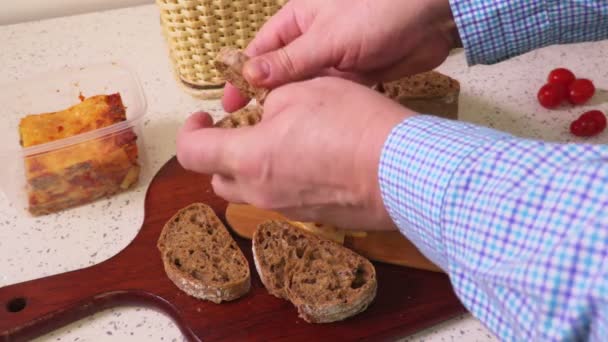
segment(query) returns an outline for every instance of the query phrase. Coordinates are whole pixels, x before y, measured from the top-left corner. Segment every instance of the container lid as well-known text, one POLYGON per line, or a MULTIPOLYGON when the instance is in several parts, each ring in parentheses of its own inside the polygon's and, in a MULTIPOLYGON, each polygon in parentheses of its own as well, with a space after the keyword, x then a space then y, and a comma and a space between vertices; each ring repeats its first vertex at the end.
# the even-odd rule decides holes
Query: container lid
POLYGON ((76 68, 68 68, 39 75, 35 77, 0 86, 0 101, 3 105, 3 119, 0 125, 0 140, 3 145, 0 149, 25 156, 42 153, 114 133, 132 126, 134 121, 140 120, 145 114, 147 106, 142 87, 134 72, 118 63, 110 63, 76 68), (126 108, 126 114, 127 120, 116 124, 63 139, 25 148, 19 146, 19 123, 22 118, 28 115, 52 112, 66 109, 80 102, 80 97, 119 93, 126 108))

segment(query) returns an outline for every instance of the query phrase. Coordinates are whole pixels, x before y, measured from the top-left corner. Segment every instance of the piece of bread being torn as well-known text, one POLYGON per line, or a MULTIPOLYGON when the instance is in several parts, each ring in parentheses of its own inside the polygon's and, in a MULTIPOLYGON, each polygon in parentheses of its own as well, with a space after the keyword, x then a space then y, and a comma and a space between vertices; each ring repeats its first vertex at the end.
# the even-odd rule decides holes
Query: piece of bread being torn
POLYGON ((328 323, 346 319, 367 309, 374 299, 377 291, 377 281, 375 268, 370 261, 341 245, 301 230, 288 222, 274 220, 260 224, 253 237, 253 252, 255 265, 262 282, 270 294, 290 301, 297 309, 300 317, 311 323, 328 323))
POLYGON ((161 253, 165 271, 169 279, 180 289, 191 296, 216 303, 234 300, 248 293, 251 285, 249 264, 242 252, 221 221, 215 214, 212 208, 202 203, 194 203, 180 210, 166 223, 158 240, 157 246, 161 253))
POLYGON ((412 110, 424 114, 430 114, 449 119, 457 120, 458 116, 458 107, 460 88, 460 83, 456 80, 448 76, 436 71, 431 71, 405 77, 395 81, 383 83, 376 85, 375 89, 412 110))
POLYGON ((238 49, 225 47, 220 50, 216 57, 214 64, 217 70, 222 74, 224 78, 239 90, 243 96, 256 100, 258 104, 263 105, 266 96, 268 92, 268 89, 256 88, 249 84, 243 76, 243 69, 245 62, 250 58, 238 49))
POLYGON ((262 108, 256 105, 251 105, 244 108, 233 113, 227 115, 218 121, 214 125, 215 127, 224 128, 235 128, 251 126, 255 125, 261 121, 262 115, 262 108))

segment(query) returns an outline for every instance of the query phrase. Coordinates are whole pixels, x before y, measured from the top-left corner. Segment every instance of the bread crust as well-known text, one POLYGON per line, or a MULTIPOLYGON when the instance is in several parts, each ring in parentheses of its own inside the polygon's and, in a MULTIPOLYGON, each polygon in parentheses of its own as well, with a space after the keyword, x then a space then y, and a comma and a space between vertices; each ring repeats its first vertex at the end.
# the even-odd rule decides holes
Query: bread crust
POLYGON ((219 304, 225 301, 230 301, 238 299, 249 292, 250 288, 250 276, 240 281, 236 281, 221 287, 206 285, 199 280, 181 272, 171 265, 172 264, 163 258, 163 262, 166 273, 168 277, 179 289, 193 297, 204 300, 207 300, 219 304))
MULTIPOLYGON (((329 323, 343 320, 362 312, 368 308, 375 298, 377 291, 377 279, 374 266, 370 261, 343 246, 332 241, 322 239, 298 228, 285 221, 272 220, 260 224, 252 239, 252 247, 255 267, 263 284, 269 293, 279 298, 288 300, 296 307, 301 318, 310 323, 329 323), (275 288, 272 279, 272 272, 262 264, 262 256, 264 239, 263 235, 270 229, 275 230, 287 230, 303 236, 309 246, 325 245, 328 249, 345 254, 347 258, 351 258, 365 269, 366 281, 358 290, 352 292, 352 296, 347 299, 333 298, 321 303, 314 303, 299 295, 293 280, 294 277, 312 269, 314 270, 314 266, 304 264, 302 260, 306 260, 306 256, 298 260, 287 260, 283 270, 285 282, 283 288, 275 288)), ((289 254, 283 257, 288 258, 289 254)))
POLYGON ((161 253, 164 269, 169 279, 181 290, 189 295, 199 299, 206 300, 219 304, 224 301, 231 301, 239 298, 248 293, 251 287, 251 278, 249 266, 247 260, 232 238, 229 234, 226 228, 208 205, 201 203, 194 203, 179 210, 172 218, 168 220, 163 229, 157 243, 157 247, 161 253), (205 216, 216 224, 217 229, 225 230, 229 243, 236 247, 236 252, 243 266, 241 270, 245 272, 245 276, 220 284, 206 283, 200 279, 197 279, 190 274, 181 270, 175 266, 170 256, 173 247, 167 238, 172 229, 176 229, 177 225, 170 223, 183 219, 185 215, 194 210, 200 212, 204 212, 205 216))

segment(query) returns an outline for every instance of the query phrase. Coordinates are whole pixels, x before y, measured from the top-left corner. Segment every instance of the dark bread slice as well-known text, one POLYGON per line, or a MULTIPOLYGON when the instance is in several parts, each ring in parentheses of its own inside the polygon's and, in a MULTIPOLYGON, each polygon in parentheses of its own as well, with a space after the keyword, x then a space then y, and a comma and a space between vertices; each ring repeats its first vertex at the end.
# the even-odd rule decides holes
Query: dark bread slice
POLYGON ((458 118, 458 103, 460 91, 460 83, 456 80, 435 70, 405 77, 395 81, 378 84, 375 89, 412 110, 424 114, 430 114, 454 120, 458 118))
POLYGON ((229 232, 209 206, 201 203, 194 203, 180 210, 168 221, 163 229, 158 241, 157 246, 161 253, 165 271, 171 281, 181 290, 194 297, 216 303, 237 299, 248 292, 251 285, 249 264, 229 232))
POLYGON ((261 107, 257 106, 251 105, 233 113, 227 115, 219 121, 215 123, 214 127, 225 128, 236 128, 241 127, 252 126, 256 124, 261 121, 262 113, 261 107))
POLYGON ((225 80, 229 82, 237 88, 245 96, 252 99, 256 99, 259 104, 263 104, 268 91, 269 90, 254 87, 249 84, 242 75, 244 64, 250 58, 238 49, 225 47, 220 50, 216 57, 214 64, 217 70, 224 76, 225 80))
POLYGON ((334 242, 320 238, 297 227, 286 221, 268 221, 259 225, 252 239, 255 265, 263 284, 271 294, 290 301, 297 309, 300 316, 306 321, 312 323, 327 323, 343 320, 366 310, 376 296, 377 288, 376 270, 370 261, 347 248, 334 242))
POLYGON ((382 83, 383 90, 379 90, 392 98, 441 98, 459 92, 460 86, 458 81, 437 71, 429 71, 405 77, 395 81, 382 83))

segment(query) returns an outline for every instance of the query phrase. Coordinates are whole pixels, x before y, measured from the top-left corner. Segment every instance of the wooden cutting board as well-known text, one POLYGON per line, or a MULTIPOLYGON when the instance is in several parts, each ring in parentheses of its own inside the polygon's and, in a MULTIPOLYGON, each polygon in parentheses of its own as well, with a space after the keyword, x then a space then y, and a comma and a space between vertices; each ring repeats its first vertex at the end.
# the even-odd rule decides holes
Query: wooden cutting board
POLYGON ((29 340, 91 314, 115 306, 136 304, 152 307, 164 312, 174 319, 185 336, 191 341, 263 341, 274 340, 297 341, 330 340, 350 341, 371 340, 389 340, 402 337, 465 312, 464 308, 455 295, 447 275, 381 263, 375 263, 378 277, 378 293, 376 299, 366 311, 345 321, 328 324, 309 324, 298 318, 295 308, 288 302, 269 295, 261 283, 253 266, 250 240, 234 236, 250 263, 252 275, 252 289, 247 295, 236 301, 219 304, 198 300, 183 293, 166 277, 156 243, 165 222, 178 210, 194 202, 208 203, 224 222, 228 203, 214 195, 210 185, 210 177, 185 171, 173 157, 158 173, 149 186, 145 201, 145 217, 140 231, 133 241, 117 255, 99 264, 83 269, 7 286, 0 289, 0 341, 14 341, 29 340))
MULTIPOLYGON (((394 231, 388 232, 366 232, 365 237, 346 236, 343 244, 371 260, 437 272, 442 272, 442 270, 430 261, 407 239, 400 232, 394 231)), ((276 212, 260 209, 250 205, 230 203, 226 211, 226 219, 231 228, 240 236, 247 239, 251 239, 258 225, 263 221, 276 219, 283 220, 287 218, 276 212)))

